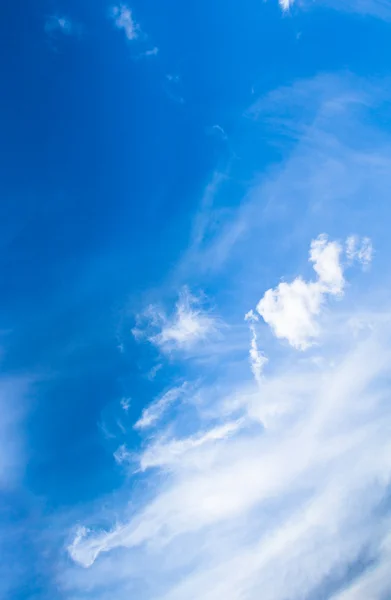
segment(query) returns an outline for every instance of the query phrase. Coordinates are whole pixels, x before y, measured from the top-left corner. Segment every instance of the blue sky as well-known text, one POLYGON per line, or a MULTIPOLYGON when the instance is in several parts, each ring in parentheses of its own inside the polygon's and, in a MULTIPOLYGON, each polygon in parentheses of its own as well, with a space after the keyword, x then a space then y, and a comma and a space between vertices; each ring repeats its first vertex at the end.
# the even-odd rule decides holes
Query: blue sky
POLYGON ((195 600, 385 600, 390 597, 391 525, 391 385, 390 242, 391 136, 391 1, 385 0, 285 0, 179 3, 138 0, 126 5, 87 1, 6 3, 2 7, 1 179, 0 512, 0 598, 20 600, 195 600))

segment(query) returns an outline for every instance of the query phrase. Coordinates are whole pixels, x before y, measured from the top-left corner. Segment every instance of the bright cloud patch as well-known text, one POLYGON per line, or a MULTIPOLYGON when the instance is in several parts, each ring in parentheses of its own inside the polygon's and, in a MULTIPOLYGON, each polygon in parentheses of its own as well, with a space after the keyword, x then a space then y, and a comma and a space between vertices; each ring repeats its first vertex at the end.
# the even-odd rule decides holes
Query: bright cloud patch
POLYGON ((123 30, 128 40, 134 40, 138 38, 139 32, 139 28, 137 24, 134 20, 133 15, 131 10, 127 5, 122 4, 112 8, 112 16, 114 20, 116 27, 123 30))
POLYGON ((165 352, 170 352, 174 350, 187 350, 208 339, 218 330, 218 320, 209 312, 203 308, 201 299, 194 296, 185 287, 181 292, 173 314, 168 316, 158 307, 150 306, 143 314, 138 317, 136 326, 133 330, 133 335, 137 338, 147 337, 149 341, 165 352), (158 331, 152 334, 152 330, 158 331))
POLYGON ((289 10, 290 7, 294 4, 294 0, 279 0, 279 3, 281 8, 284 12, 289 10))
POLYGON ((308 348, 319 334, 320 330, 316 318, 319 314, 327 296, 337 296, 343 293, 345 283, 340 259, 342 248, 337 242, 329 242, 326 235, 321 235, 311 243, 310 255, 309 260, 313 263, 313 267, 317 275, 317 280, 307 282, 298 276, 292 283, 281 282, 276 288, 268 290, 257 305, 257 311, 271 328, 278 338, 285 338, 294 347, 301 350, 308 348))

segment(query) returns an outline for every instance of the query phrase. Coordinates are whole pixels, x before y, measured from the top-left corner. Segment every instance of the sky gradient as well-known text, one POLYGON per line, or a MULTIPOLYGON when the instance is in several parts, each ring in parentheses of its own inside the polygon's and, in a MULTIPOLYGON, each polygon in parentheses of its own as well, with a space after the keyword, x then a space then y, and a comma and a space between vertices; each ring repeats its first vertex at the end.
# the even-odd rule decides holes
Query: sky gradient
POLYGON ((0 165, 1 310, 0 445, 0 600, 46 600, 388 600, 391 596, 391 401, 390 224, 391 154, 391 0, 259 0, 187 3, 137 0, 125 5, 103 1, 10 3, 1 6, 2 71, 0 165))

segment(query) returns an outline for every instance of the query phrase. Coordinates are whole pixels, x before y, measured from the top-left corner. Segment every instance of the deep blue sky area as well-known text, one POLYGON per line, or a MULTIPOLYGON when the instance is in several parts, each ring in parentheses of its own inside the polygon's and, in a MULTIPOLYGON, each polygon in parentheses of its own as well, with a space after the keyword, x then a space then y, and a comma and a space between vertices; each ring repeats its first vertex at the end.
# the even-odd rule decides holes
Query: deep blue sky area
MULTIPOLYGON (((360 323, 354 331, 364 331, 362 314, 378 311, 368 327, 384 317, 389 291, 381 271, 388 259, 388 207, 391 4, 388 0, 334 1, 223 0, 190 2, 141 0, 116 5, 103 0, 28 2, 4 0, 0 8, 0 320, 2 375, 0 382, 0 449, 4 464, 0 461, 0 599, 98 600, 132 598, 253 600, 257 595, 255 583, 269 565, 252 570, 245 584, 230 583, 231 596, 208 579, 210 571, 233 559, 233 547, 254 541, 241 518, 263 531, 299 505, 313 487, 292 490, 292 506, 265 509, 266 521, 255 504, 226 522, 214 524, 210 486, 199 479, 180 506, 185 506, 194 489, 206 491, 196 505, 210 511, 202 523, 186 530, 183 522, 198 522, 191 511, 171 527, 172 513, 163 513, 164 528, 156 526, 163 496, 186 488, 190 472, 201 478, 211 466, 231 465, 267 431, 268 420, 242 428, 260 409, 248 408, 250 392, 235 392, 241 381, 260 385, 260 339, 269 358, 270 373, 298 371, 291 383, 264 383, 263 402, 282 393, 284 408, 296 394, 295 407, 300 413, 308 377, 303 371, 305 343, 287 334, 260 308, 258 317, 242 318, 267 289, 302 274, 306 280, 314 273, 307 261, 309 243, 324 231, 340 241, 355 233, 375 248, 372 271, 362 249, 354 254, 365 270, 352 273, 352 298, 336 303, 339 314, 324 329, 327 352, 338 323, 360 323), (151 405, 160 428, 144 435, 144 425, 136 425, 151 405), (197 452, 212 440, 217 445, 208 453, 171 464, 183 452, 197 452), (155 556, 167 535, 165 569, 155 556), (167 446, 168 463, 153 462, 167 446), (295 363, 290 345, 298 350, 303 362, 295 363), (147 519, 142 509, 156 499, 147 519), (88 523, 79 539, 76 527, 88 523)), ((310 598, 315 589, 327 600, 385 600, 380 549, 367 559, 381 570, 354 595, 336 595, 367 572, 359 561, 363 547, 378 539, 380 525, 371 520, 365 531, 375 532, 373 538, 357 537, 358 552, 346 550, 341 539, 342 575, 334 570, 291 589, 292 599, 310 598)), ((316 290, 314 320, 326 306, 326 294, 344 295, 328 282, 316 290)), ((335 357, 319 358, 321 341, 308 361, 313 365, 346 364, 335 357)), ((285 600, 284 590, 276 585, 263 600, 285 600)), ((286 581, 295 577, 288 550, 286 581)), ((348 521, 342 518, 334 530, 343 533, 348 521)), ((346 242, 346 268, 354 263, 346 242)), ((280 461, 264 467, 278 473, 280 461)), ((304 561, 297 569, 312 570, 304 561)), ((282 490, 279 502, 291 494, 282 490)), ((237 497, 231 489, 223 497, 237 497)))

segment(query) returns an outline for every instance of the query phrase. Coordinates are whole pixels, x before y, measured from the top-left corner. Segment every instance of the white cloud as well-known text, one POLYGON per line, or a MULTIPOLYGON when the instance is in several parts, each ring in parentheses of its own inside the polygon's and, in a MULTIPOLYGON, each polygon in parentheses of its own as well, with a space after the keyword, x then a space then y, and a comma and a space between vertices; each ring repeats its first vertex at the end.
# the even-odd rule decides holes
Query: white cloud
POLYGON ((152 381, 153 380, 154 380, 159 371, 162 369, 163 365, 160 363, 159 363, 155 365, 148 371, 147 378, 152 381))
POLYGON ((258 320, 258 318, 252 310, 245 315, 245 320, 249 322, 249 327, 251 334, 250 350, 249 351, 250 363, 252 372, 257 383, 260 384, 261 382, 261 378, 264 366, 267 362, 267 358, 259 348, 258 345, 258 338, 256 329, 255 324, 258 320))
MULTIPOLYGON (((387 21, 391 20, 391 2, 388 0, 326 0, 302 0, 297 4, 300 6, 313 8, 319 6, 325 6, 337 10, 347 12, 354 12, 379 18, 387 21)), ((283 11, 288 11, 291 6, 295 3, 295 0, 278 0, 280 6, 283 11)))
POLYGON ((307 283, 300 278, 296 278, 291 284, 285 283, 280 283, 277 288, 268 290, 258 304, 257 310, 264 320, 272 329, 277 338, 286 338, 293 347, 303 350, 309 347, 319 334, 319 326, 314 318, 319 314, 321 304, 323 300, 323 295, 317 283, 307 283))
POLYGON ((202 307, 201 299, 192 295, 186 287, 181 292, 173 314, 168 316, 158 307, 150 306, 143 314, 138 316, 136 327, 131 331, 137 340, 145 337, 164 352, 169 353, 175 350, 188 350, 200 343, 204 342, 209 339, 218 331, 219 325, 218 319, 202 307), (152 333, 151 329, 157 329, 158 333, 152 333), (146 320, 146 327, 141 326, 146 320))
POLYGON ((128 40, 134 40, 138 38, 139 34, 139 27, 134 20, 132 12, 130 8, 124 4, 113 7, 111 13, 115 23, 116 27, 123 30, 128 40))
POLYGON ((155 425, 162 417, 167 410, 176 402, 184 396, 188 389, 188 385, 186 382, 179 387, 175 387, 170 389, 157 399, 150 405, 144 409, 140 418, 134 426, 137 429, 144 429, 155 425))
POLYGON ((288 11, 292 5, 293 5, 295 0, 279 0, 279 4, 281 8, 284 12, 288 11))
MULTIPOLYGON (((370 110, 374 110, 388 102, 387 82, 380 81, 372 83, 346 74, 342 76, 322 75, 311 79, 299 80, 293 85, 279 88, 257 101, 245 114, 256 122, 254 128, 275 145, 288 138, 293 148, 281 165, 266 167, 258 181, 249 189, 244 199, 233 210, 231 202, 227 203, 231 177, 230 171, 215 173, 200 202, 200 209, 194 220, 193 233, 188 250, 179 266, 179 275, 184 276, 230 270, 235 275, 240 271, 239 281, 259 278, 256 262, 247 259, 255 247, 260 254, 267 255, 271 222, 275 224, 284 241, 281 247, 282 252, 291 244, 293 249, 301 245, 303 238, 312 236, 315 231, 329 231, 334 236, 346 236, 345 222, 354 231, 368 225, 362 223, 363 215, 359 207, 364 205, 369 195, 376 198, 383 215, 389 205, 386 191, 390 185, 390 139, 383 131, 368 125, 370 119, 360 118, 370 110), (360 143, 366 139, 365 147, 360 143)), ((366 216, 371 220, 371 235, 383 236, 380 221, 374 228, 370 210, 366 216)), ((242 139, 243 144, 255 142, 251 134, 248 140, 242 139)))
POLYGON ((136 458, 135 454, 128 451, 125 445, 121 445, 114 453, 114 458, 117 464, 122 464, 127 462, 129 463, 134 462, 136 458))
POLYGON ((154 342, 163 348, 178 347, 185 347, 192 344, 197 341, 206 339, 216 328, 216 321, 211 315, 203 311, 198 305, 198 301, 185 291, 181 296, 176 308, 176 313, 173 318, 164 325, 160 333, 154 337, 154 342))
POLYGON ((131 405, 131 398, 123 397, 120 402, 122 409, 127 413, 131 405))
MULTIPOLYGON (((333 596, 331 600, 365 600, 372 598, 383 600, 389 597, 390 589, 390 581, 391 547, 391 536, 388 530, 385 538, 380 544, 379 558, 377 562, 369 567, 363 574, 343 591, 333 596)), ((387 527, 389 531, 391 527, 391 522, 387 522, 387 527)))
POLYGON ((350 262, 357 261, 362 265, 364 269, 368 267, 372 261, 373 255, 373 248, 371 240, 367 237, 360 239, 357 235, 352 235, 347 238, 346 243, 346 253, 347 257, 350 262))
POLYGON ((318 283, 323 293, 328 293, 333 295, 337 295, 343 293, 344 283, 344 278, 342 268, 340 262, 340 257, 342 250, 341 246, 336 242, 328 242, 327 236, 323 234, 311 242, 310 255, 310 260, 313 264, 313 267, 318 276, 318 283))
POLYGON ((239 431, 243 424, 243 420, 238 419, 196 434, 183 439, 174 439, 166 440, 164 437, 148 446, 145 452, 143 452, 139 459, 140 469, 143 471, 153 467, 163 467, 167 468, 177 466, 180 461, 183 466, 185 463, 190 466, 194 462, 199 464, 205 460, 205 455, 199 452, 202 447, 207 446, 207 451, 210 452, 209 446, 214 443, 227 439, 239 431))
POLYGON ((306 282, 299 276, 291 283, 282 282, 274 289, 269 289, 257 305, 257 310, 264 320, 272 329, 277 338, 286 338, 290 344, 297 349, 304 350, 313 344, 314 340, 318 337, 320 330, 316 317, 319 315, 327 295, 342 295, 345 283, 340 258, 342 247, 336 242, 329 242, 326 235, 320 235, 317 239, 312 241, 309 258, 318 277, 317 280, 306 282))

